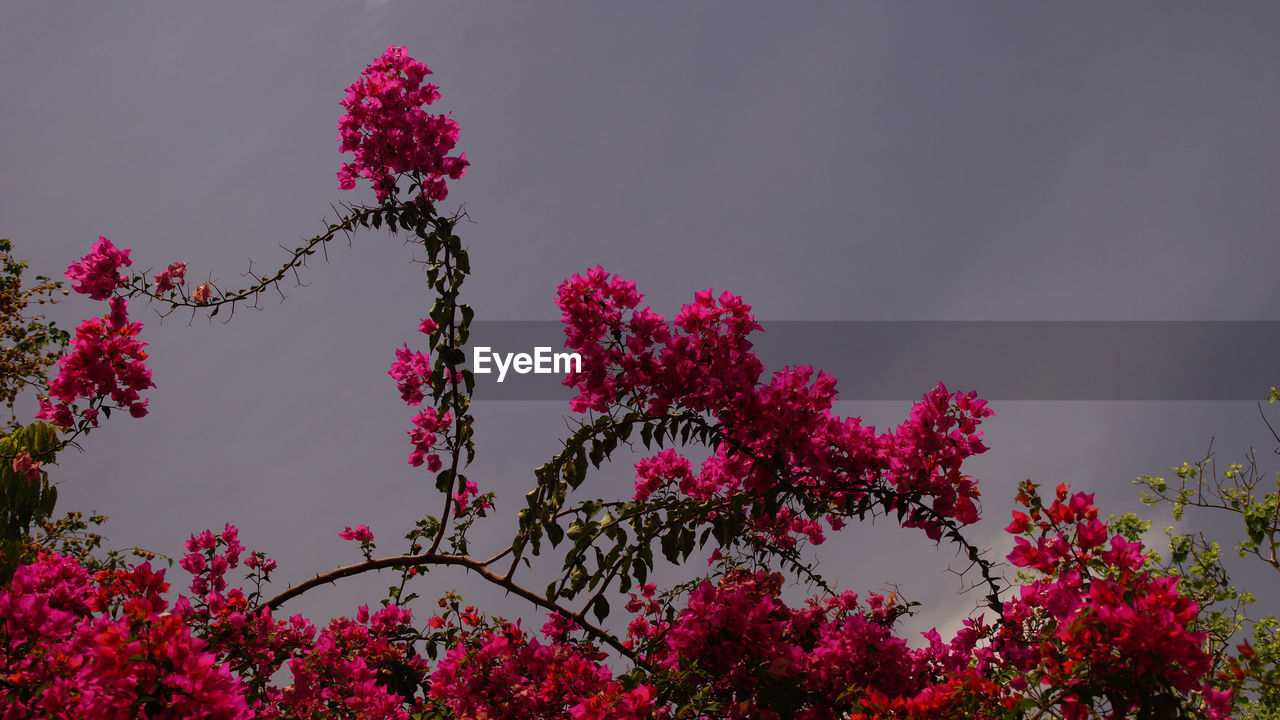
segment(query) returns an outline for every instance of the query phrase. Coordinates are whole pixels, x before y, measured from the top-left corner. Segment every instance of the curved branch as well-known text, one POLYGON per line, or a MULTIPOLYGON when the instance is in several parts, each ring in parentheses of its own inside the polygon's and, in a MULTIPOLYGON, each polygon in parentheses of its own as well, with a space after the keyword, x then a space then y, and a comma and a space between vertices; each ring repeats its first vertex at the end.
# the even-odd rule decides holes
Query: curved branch
MULTIPOLYGON (((544 597, 493 572, 480 562, 466 556, 429 553, 414 555, 401 555, 368 560, 336 569, 313 577, 278 594, 259 606, 277 609, 283 604, 317 586, 379 569, 443 565, 459 566, 476 573, 486 580, 542 608, 570 617, 576 617, 575 613, 544 597)), ((644 664, 633 651, 625 646, 610 633, 582 619, 579 624, 592 635, 604 642, 637 664, 644 664)))
POLYGON ((275 286, 289 274, 305 264, 306 257, 313 253, 315 248, 332 240, 340 233, 349 235, 359 225, 367 225, 371 218, 384 212, 389 208, 355 206, 349 208, 352 212, 337 223, 329 225, 326 232, 306 240, 303 245, 290 251, 290 255, 283 265, 273 275, 259 276, 250 271, 249 275, 256 279, 257 283, 247 288, 230 293, 223 293, 217 298, 212 298, 204 302, 197 302, 183 293, 178 299, 154 292, 145 275, 133 276, 125 286, 128 296, 142 296, 162 302, 171 308, 169 312, 185 306, 194 310, 217 309, 223 305, 232 305, 255 297, 269 288, 275 286))

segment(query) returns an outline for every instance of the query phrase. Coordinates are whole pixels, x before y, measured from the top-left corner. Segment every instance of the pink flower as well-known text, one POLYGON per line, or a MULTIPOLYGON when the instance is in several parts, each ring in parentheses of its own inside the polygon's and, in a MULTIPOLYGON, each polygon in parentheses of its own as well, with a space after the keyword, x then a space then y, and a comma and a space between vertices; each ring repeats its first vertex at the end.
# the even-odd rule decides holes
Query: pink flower
POLYGON ((443 200, 448 192, 445 178, 460 179, 469 164, 464 154, 449 156, 459 137, 458 125, 446 115, 431 115, 422 108, 440 98, 437 86, 422 81, 431 72, 425 65, 408 56, 403 47, 391 46, 364 70, 360 79, 347 88, 347 96, 340 104, 348 111, 338 120, 340 153, 354 153, 354 162, 341 164, 338 174, 340 189, 354 189, 357 178, 364 177, 372 183, 379 202, 386 202, 395 190, 397 176, 408 172, 421 187, 419 198, 429 201, 443 200))
MULTIPOLYGON (((600 656, 591 647, 562 642, 542 643, 527 636, 518 624, 508 624, 504 627, 486 629, 460 639, 438 664, 432 676, 429 696, 441 702, 457 717, 478 718, 562 718, 574 715, 575 706, 594 701, 594 706, 602 709, 616 702, 621 690, 608 667, 599 662, 600 656)), ((635 706, 640 698, 631 698, 628 705, 635 706)))
POLYGON ((110 311, 107 319, 111 329, 117 331, 124 329, 128 322, 127 311, 127 300, 120 297, 114 297, 109 300, 110 311))
POLYGON ((156 284, 155 293, 166 293, 172 291, 176 285, 180 285, 184 282, 187 266, 185 262, 180 261, 171 264, 162 272, 154 276, 156 284))
MULTIPOLYGON (((440 416, 434 407, 426 407, 411 419, 414 429, 407 431, 414 449, 409 454, 408 463, 415 467, 421 466, 425 463, 430 472, 438 472, 443 465, 439 455, 433 451, 438 439, 438 434, 452 422, 452 415, 447 412, 440 416)), ((411 405, 421 401, 420 392, 418 397, 407 395, 404 397, 411 405)))
POLYGON ((369 528, 365 525, 360 525, 354 530, 348 526, 343 531, 339 533, 340 538, 346 540, 353 540, 362 542, 372 542, 374 537, 369 528))
POLYGON ((421 320, 418 330, 423 333, 429 335, 435 332, 438 327, 437 323, 429 318, 421 320))
POLYGON ((246 700, 246 688, 205 639, 197 637, 184 621, 191 605, 179 602, 170 613, 162 594, 169 590, 163 571, 153 572, 148 564, 90 574, 72 558, 42 552, 34 563, 17 568, 11 588, 0 589, 0 632, 10 641, 5 643, 5 685, 0 690, 0 706, 3 717, 135 717, 134 705, 147 717, 198 718, 209 720, 249 720, 254 717, 246 700))
POLYGON ((410 351, 406 343, 402 349, 395 350, 396 360, 391 366, 388 372, 396 381, 404 402, 411 406, 419 405, 425 397, 424 393, 430 386, 432 371, 429 357, 423 353, 410 351))
MULTIPOLYGON (((110 300, 110 312, 106 317, 85 320, 75 332, 71 351, 60 359, 58 375, 49 383, 49 398, 41 401, 37 418, 49 420, 55 426, 70 428, 74 421, 71 405, 79 399, 104 399, 109 397, 116 407, 128 410, 134 418, 147 415, 147 401, 139 396, 141 391, 154 386, 150 372, 144 364, 146 359, 145 344, 136 339, 143 325, 138 322, 128 322, 126 299, 117 297, 110 300)), ((97 424, 96 408, 87 408, 83 414, 88 423, 97 424)))
POLYGON ((637 478, 634 499, 638 501, 645 501, 668 480, 674 480, 682 489, 687 490, 692 479, 692 468, 689 460, 671 449, 665 449, 654 457, 641 460, 635 464, 637 478))
POLYGON ((1005 532, 1012 534, 1021 534, 1027 531, 1030 524, 1030 517, 1024 513, 1017 511, 1012 511, 1013 521, 1005 528, 1005 532))
POLYGON ((73 289, 78 292, 89 295, 93 300, 103 300, 109 297, 116 288, 127 281, 118 273, 119 267, 126 267, 132 264, 129 258, 130 249, 118 250, 107 238, 100 236, 98 240, 89 253, 67 268, 66 277, 74 282, 73 289))
POLYGON ((48 399, 39 399, 39 411, 34 416, 36 419, 47 420, 52 424, 58 427, 65 428, 71 427, 74 423, 74 418, 68 405, 64 404, 53 405, 48 399))
POLYGON ((29 482, 37 482, 40 478, 40 468, 42 463, 35 461, 27 451, 20 451, 14 458, 12 464, 12 468, 15 473, 25 474, 26 478, 29 482))
POLYGON ((1094 519, 1086 523, 1078 523, 1077 541, 1080 547, 1087 550, 1103 545, 1108 539, 1108 532, 1106 524, 1098 520, 1094 519))
POLYGON ((902 526, 922 529, 930 539, 940 540, 949 522, 964 526, 979 521, 979 493, 975 479, 961 470, 966 459, 986 451, 978 426, 992 411, 974 393, 953 393, 940 385, 927 393, 899 428, 879 434, 856 418, 841 418, 831 411, 837 395, 835 378, 809 366, 786 367, 768 377, 749 336, 761 329, 746 302, 728 292, 701 291, 670 321, 640 304, 644 297, 633 283, 597 267, 563 281, 557 292, 567 346, 582 356, 581 371, 569 373, 563 384, 578 390, 569 407, 576 412, 625 410, 656 416, 686 412, 709 415, 719 425, 722 442, 698 470, 670 450, 636 464, 635 501, 646 501, 657 492, 699 500, 742 496, 755 533, 789 545, 804 537, 814 545, 825 539, 821 522, 835 529, 873 498, 883 499, 885 512, 896 510, 901 497, 920 497, 922 504, 898 513, 902 526), (786 465, 783 474, 796 482, 780 483, 773 462, 786 465), (833 509, 818 517, 811 510, 823 504, 833 509))
POLYGON ((467 480, 463 485, 462 489, 452 495, 455 502, 454 513, 455 517, 461 516, 466 511, 470 499, 478 494, 478 487, 474 482, 467 480))

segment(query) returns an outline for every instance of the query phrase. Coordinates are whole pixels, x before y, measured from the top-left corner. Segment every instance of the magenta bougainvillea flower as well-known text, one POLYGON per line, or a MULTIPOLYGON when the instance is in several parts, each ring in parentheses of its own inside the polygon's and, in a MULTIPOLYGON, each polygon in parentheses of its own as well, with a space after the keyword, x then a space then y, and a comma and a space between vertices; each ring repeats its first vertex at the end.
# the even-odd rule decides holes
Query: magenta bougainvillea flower
POLYGON ((188 265, 184 262, 179 261, 171 264, 162 272, 154 276, 155 280, 155 292, 160 293, 166 293, 172 291, 178 285, 183 285, 188 265))
POLYGON ((448 193, 446 179, 460 179, 469 164, 464 154, 450 156, 459 136, 458 125, 446 114, 431 115, 423 108, 440 98, 437 86, 423 81, 431 72, 426 65, 408 56, 403 47, 391 46, 363 71, 360 79, 347 88, 347 97, 340 103, 347 111, 339 121, 340 153, 354 153, 354 161, 341 165, 338 175, 340 189, 354 189, 357 178, 363 177, 371 182, 379 202, 386 202, 395 190, 397 176, 408 172, 421 186, 420 198, 429 201, 444 200, 448 193))
POLYGON ((925 395, 899 428, 879 434, 856 418, 842 418, 830 411, 836 398, 836 379, 809 366, 786 367, 767 378, 749 336, 760 329, 749 305, 730 293, 698 292, 672 321, 640 304, 644 297, 632 283, 596 267, 561 284, 557 298, 565 327, 566 345, 582 355, 582 372, 571 372, 563 383, 578 390, 570 405, 576 412, 611 412, 620 408, 642 408, 655 416, 679 410, 710 414, 721 423, 726 438, 695 472, 689 460, 670 448, 636 464, 635 500, 645 501, 660 493, 700 500, 735 497, 748 499, 755 529, 786 545, 803 536, 816 545, 826 538, 821 524, 799 511, 804 502, 819 502, 833 509, 824 519, 836 531, 873 495, 891 498, 919 494, 930 499, 928 505, 903 510, 902 525, 921 529, 932 539, 939 540, 948 521, 966 525, 979 521, 977 481, 960 471, 965 459, 986 451, 978 426, 993 412, 974 393, 953 393, 940 385, 925 395), (752 463, 750 457, 786 457, 793 480, 783 485, 769 463, 752 463))
POLYGON ((372 542, 374 537, 369 528, 365 525, 360 525, 353 530, 349 525, 339 533, 340 538, 344 540, 364 542, 372 542))
POLYGON ((119 268, 132 265, 129 249, 119 250, 107 238, 100 236, 89 254, 67 268, 66 277, 74 283, 72 287, 77 292, 88 295, 95 300, 106 300, 116 288, 127 281, 119 273, 119 268))
MULTIPOLYGON (((37 418, 48 420, 56 426, 67 428, 74 423, 71 405, 81 398, 105 403, 108 397, 115 407, 128 410, 134 418, 147 415, 147 400, 140 397, 140 391, 154 386, 150 371, 143 362, 146 358, 145 345, 136 338, 143 326, 138 322, 128 322, 127 303, 123 298, 111 298, 111 312, 105 317, 85 320, 74 334, 71 351, 59 360, 59 372, 49 383, 48 399, 41 399, 37 418)), ((97 425, 97 409, 89 408, 83 414, 93 425, 97 425)))

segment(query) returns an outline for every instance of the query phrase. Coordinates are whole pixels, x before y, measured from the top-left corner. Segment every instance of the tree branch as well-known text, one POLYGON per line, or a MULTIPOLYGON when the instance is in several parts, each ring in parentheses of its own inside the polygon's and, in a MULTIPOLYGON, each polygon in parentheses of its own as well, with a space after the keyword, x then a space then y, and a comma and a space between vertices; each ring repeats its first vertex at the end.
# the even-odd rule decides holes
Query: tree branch
MULTIPOLYGON (((386 568, 398 568, 436 565, 459 566, 476 573, 486 580, 542 608, 570 617, 577 618, 576 614, 554 602, 493 572, 480 562, 466 556, 430 553, 403 555, 378 558, 338 568, 315 576, 278 594, 259 606, 277 609, 286 602, 322 584, 333 583, 340 579, 386 568)), ((633 651, 625 646, 610 633, 580 618, 577 623, 593 636, 609 645, 626 657, 640 665, 644 664, 633 651)))

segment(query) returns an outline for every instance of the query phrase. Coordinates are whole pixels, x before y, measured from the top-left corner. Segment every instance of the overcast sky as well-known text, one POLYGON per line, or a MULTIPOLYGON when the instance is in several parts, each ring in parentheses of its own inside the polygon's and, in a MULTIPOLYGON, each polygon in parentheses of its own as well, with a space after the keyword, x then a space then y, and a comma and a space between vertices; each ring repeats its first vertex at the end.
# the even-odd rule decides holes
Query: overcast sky
MULTIPOLYGON (((475 268, 465 294, 480 319, 554 320, 557 283, 596 264, 635 280, 656 310, 671 315, 699 289, 733 290, 769 320, 1278 320, 1280 249, 1280 56, 1274 44, 1280 6, 1272 3, 735 3, 337 3, 0 3, 0 230, 37 272, 57 276, 101 234, 132 250, 136 269, 187 261, 191 278, 233 287, 245 268, 278 265, 284 246, 318 232, 332 202, 372 196, 338 191, 336 125, 344 88, 391 43, 430 65, 472 165, 442 208, 465 207, 473 222, 461 229, 475 268)), ((416 517, 439 510, 426 474, 406 465, 408 416, 385 369, 431 304, 410 251, 385 234, 364 233, 311 266, 285 303, 237 313, 232 323, 157 316, 136 302, 157 386, 145 420, 113 419, 58 465, 63 509, 97 509, 111 516, 109 542, 178 555, 187 533, 234 522, 246 544, 278 558, 280 585, 358 558, 336 535, 346 525, 369 524, 389 552, 416 517)), ((1252 402, 1017 401, 997 402, 986 436, 993 450, 972 464, 986 491, 980 541, 1001 548, 1013 489, 1021 478, 1097 491, 1108 512, 1136 509, 1132 479, 1202 455, 1212 436, 1224 461, 1257 444, 1275 470, 1266 431, 1252 402)), ((889 526, 846 530, 821 550, 842 587, 863 592, 897 584, 927 607, 915 625, 952 624, 976 599, 956 596, 951 553, 889 526)), ((568 402, 494 402, 477 405, 480 459, 468 475, 499 494, 499 517, 476 529, 483 548, 503 544, 536 466, 556 451, 568 402)), ((323 618, 377 599, 390 577, 322 589, 288 606, 323 618)), ((444 570, 423 583, 425 597, 455 586, 507 613, 536 614, 444 570)), ((902 421, 909 402, 842 402, 838 409, 883 427, 902 421)), ((102 308, 76 295, 54 313, 68 327, 102 308)), ((629 463, 598 481, 602 497, 628 487, 629 463)))

